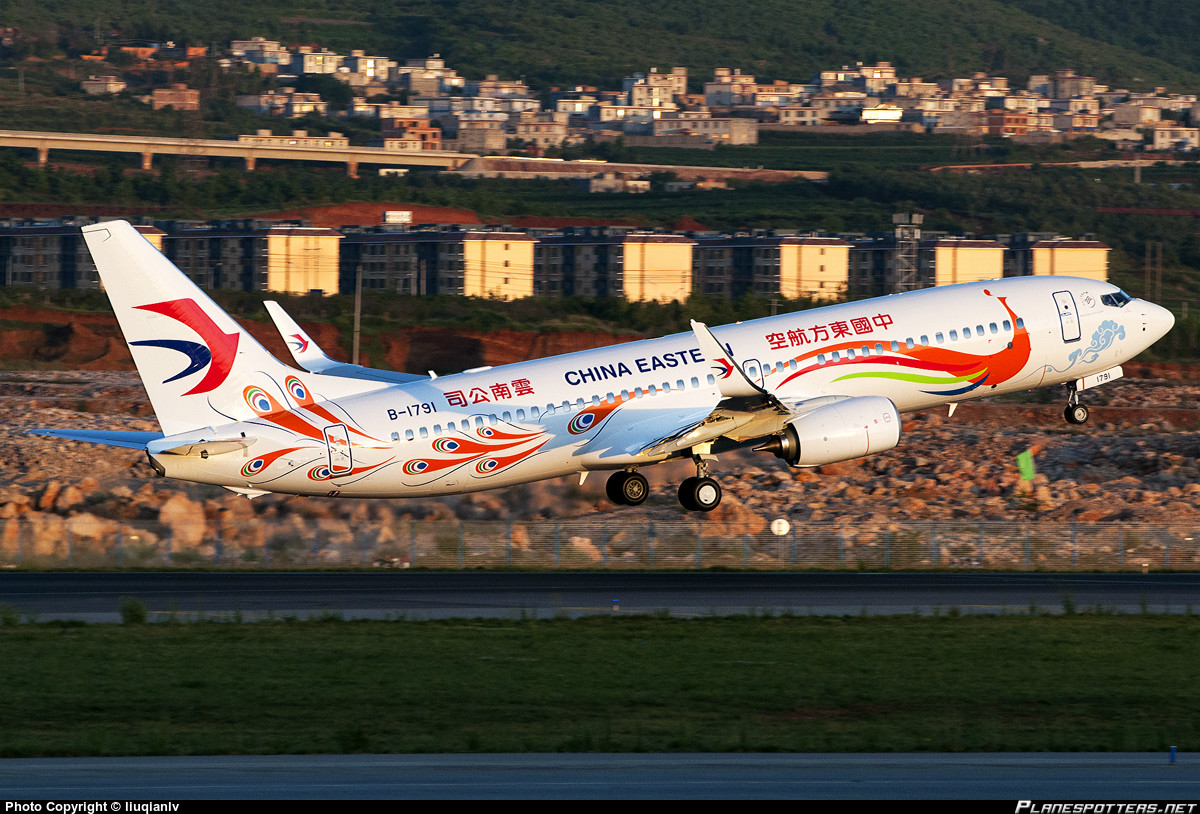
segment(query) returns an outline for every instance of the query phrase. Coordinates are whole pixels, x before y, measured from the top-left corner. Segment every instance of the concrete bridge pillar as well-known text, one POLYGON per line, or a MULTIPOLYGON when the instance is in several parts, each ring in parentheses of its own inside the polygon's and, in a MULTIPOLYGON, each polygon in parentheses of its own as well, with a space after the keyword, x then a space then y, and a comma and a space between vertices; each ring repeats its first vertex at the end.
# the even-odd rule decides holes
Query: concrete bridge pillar
POLYGON ((357 161, 353 159, 348 159, 346 163, 348 177, 355 178, 359 178, 357 169, 358 165, 357 161))
POLYGON ((251 172, 255 170, 256 164, 256 157, 250 153, 245 154, 245 168, 247 172, 251 172))
POLYGON ((39 167, 46 167, 48 160, 49 146, 37 146, 37 159, 39 167))
POLYGON ((141 165, 142 170, 151 170, 152 166, 153 152, 147 150, 143 150, 141 156, 142 160, 141 165))

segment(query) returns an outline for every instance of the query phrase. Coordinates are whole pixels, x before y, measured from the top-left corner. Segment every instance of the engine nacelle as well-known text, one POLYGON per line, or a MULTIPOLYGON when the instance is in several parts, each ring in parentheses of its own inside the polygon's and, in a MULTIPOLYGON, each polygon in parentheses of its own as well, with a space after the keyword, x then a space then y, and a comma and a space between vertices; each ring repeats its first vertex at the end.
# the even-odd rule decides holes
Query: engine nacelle
POLYGON ((850 398, 820 407, 790 420, 782 432, 758 449, 771 452, 792 466, 815 466, 848 460, 892 449, 899 443, 901 420, 893 401, 883 397, 871 396, 850 398))

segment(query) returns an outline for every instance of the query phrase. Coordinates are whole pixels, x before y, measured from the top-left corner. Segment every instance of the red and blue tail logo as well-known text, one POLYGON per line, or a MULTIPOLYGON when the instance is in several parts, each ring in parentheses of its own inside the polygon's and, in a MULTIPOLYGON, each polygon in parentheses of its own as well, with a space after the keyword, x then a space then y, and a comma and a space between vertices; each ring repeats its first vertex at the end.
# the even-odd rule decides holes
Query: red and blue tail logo
POLYGON ((202 379, 184 395, 208 393, 218 387, 227 379, 235 360, 240 337, 238 333, 224 333, 207 313, 193 299, 178 299, 135 307, 141 310, 151 311, 178 321, 193 331, 203 342, 175 339, 143 340, 129 343, 138 346, 162 347, 183 353, 189 361, 186 367, 178 373, 164 380, 164 384, 178 380, 207 369, 202 379))

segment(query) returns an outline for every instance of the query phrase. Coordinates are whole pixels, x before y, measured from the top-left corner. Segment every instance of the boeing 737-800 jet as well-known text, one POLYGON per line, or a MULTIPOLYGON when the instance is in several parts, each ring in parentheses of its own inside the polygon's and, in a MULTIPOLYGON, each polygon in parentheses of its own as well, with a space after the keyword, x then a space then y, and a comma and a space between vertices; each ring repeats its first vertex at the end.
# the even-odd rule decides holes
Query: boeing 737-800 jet
POLYGON ((268 306, 299 368, 278 361, 126 222, 114 221, 84 227, 83 232, 163 432, 47 430, 33 432, 71 439, 143 449, 160 475, 221 486, 248 497, 271 493, 352 497, 411 497, 456 494, 599 470, 611 470, 606 492, 616 504, 639 505, 650 491, 640 468, 669 459, 691 457, 697 472, 679 487, 683 507, 707 512, 720 504, 721 488, 707 472, 717 453, 745 445, 772 452, 792 466, 815 466, 885 451, 898 445, 902 412, 1044 386, 1067 385, 1067 421, 1088 420, 1079 392, 1121 376, 1120 365, 1154 343, 1174 325, 1171 313, 1103 282, 1061 277, 1023 277, 921 290, 712 328, 694 321, 688 333, 444 376, 395 373, 334 362, 277 305, 268 306))

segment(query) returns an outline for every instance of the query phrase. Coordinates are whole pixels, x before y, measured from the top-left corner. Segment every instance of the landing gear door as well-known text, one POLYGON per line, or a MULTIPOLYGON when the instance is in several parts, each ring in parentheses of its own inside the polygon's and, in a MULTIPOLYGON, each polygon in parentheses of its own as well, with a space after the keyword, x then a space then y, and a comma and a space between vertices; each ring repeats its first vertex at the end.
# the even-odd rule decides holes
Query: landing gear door
POLYGON ((346 425, 340 423, 325 427, 323 431, 328 451, 330 474, 334 476, 350 472, 353 468, 351 447, 346 425))
POLYGON ((1065 343, 1077 341, 1081 338, 1078 314, 1072 293, 1068 291, 1060 291, 1053 294, 1059 315, 1063 339, 1065 343))

